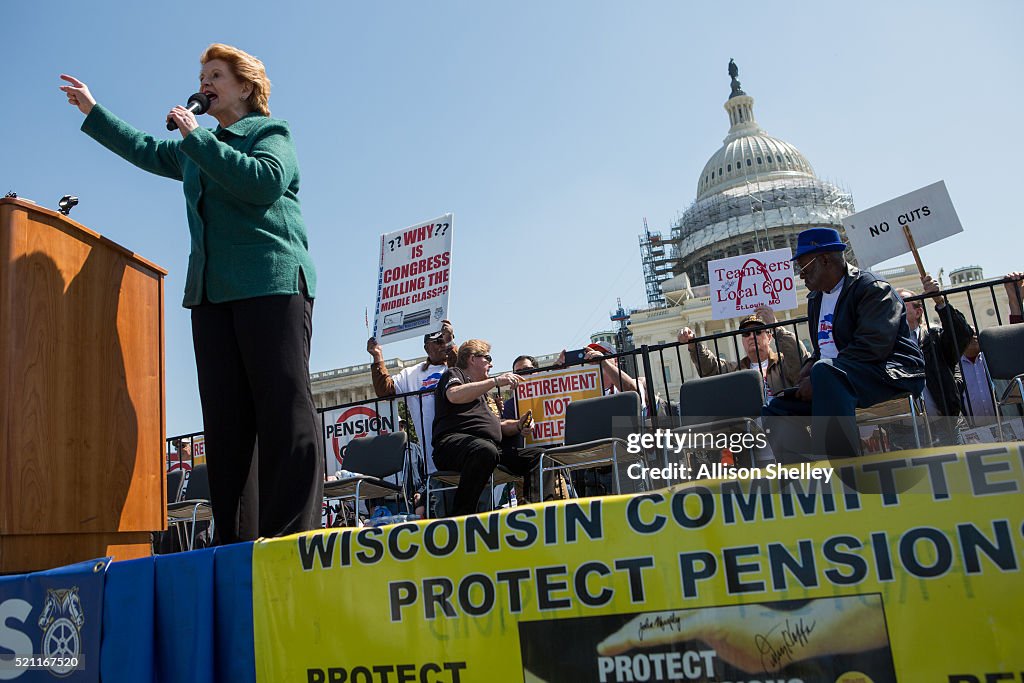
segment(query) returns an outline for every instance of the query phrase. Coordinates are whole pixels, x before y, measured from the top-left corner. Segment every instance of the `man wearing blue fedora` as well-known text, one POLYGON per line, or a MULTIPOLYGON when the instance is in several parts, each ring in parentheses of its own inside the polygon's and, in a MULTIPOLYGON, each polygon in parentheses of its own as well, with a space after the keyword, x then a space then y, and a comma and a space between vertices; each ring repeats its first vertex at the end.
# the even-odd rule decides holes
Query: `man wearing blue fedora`
POLYGON ((847 263, 844 254, 846 247, 836 230, 829 228, 812 228, 800 232, 795 257, 796 269, 808 290, 808 323, 814 352, 802 368, 799 385, 794 390, 774 399, 764 408, 775 454, 781 462, 793 462, 809 454, 815 457, 847 457, 859 454, 859 441, 854 410, 877 404, 907 393, 920 394, 924 386, 924 358, 909 329, 904 302, 888 282, 847 263), (805 431, 784 420, 770 419, 781 416, 811 416, 811 439, 808 443, 805 431))

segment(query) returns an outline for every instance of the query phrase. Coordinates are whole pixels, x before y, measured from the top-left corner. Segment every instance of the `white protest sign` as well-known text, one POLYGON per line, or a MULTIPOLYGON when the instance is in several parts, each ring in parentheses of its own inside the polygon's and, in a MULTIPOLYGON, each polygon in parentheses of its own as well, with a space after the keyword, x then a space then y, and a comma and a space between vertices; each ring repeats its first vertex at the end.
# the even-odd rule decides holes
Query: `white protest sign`
POLYGON ((324 414, 324 442, 327 453, 327 474, 332 474, 344 467, 343 461, 346 447, 353 439, 390 433, 397 431, 397 424, 393 402, 389 401, 383 401, 370 404, 353 406, 348 408, 328 411, 324 414))
POLYGON ((888 259, 905 254, 911 251, 902 226, 909 226, 917 248, 924 246, 963 231, 943 180, 933 184, 849 216, 842 220, 847 236, 861 266, 869 268, 888 259))
POLYGON ((715 260, 708 262, 712 315, 712 319, 718 320, 748 315, 761 306, 767 306, 774 310, 780 311, 795 308, 797 304, 791 249, 784 248, 715 260))
POLYGON ((380 344, 411 338, 439 330, 443 319, 448 319, 449 285, 453 224, 453 215, 449 213, 436 219, 417 224, 404 229, 382 235, 381 244, 377 302, 375 313, 373 335, 380 344))

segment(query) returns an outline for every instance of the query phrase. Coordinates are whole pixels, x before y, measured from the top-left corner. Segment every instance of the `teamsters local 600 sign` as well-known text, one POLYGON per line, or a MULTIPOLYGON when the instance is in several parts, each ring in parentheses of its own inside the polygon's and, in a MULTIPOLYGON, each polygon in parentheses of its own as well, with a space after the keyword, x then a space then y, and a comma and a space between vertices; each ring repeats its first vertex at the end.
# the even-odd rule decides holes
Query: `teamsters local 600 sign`
POLYGON ((709 281, 711 294, 712 318, 716 320, 733 318, 748 315, 761 306, 767 306, 776 311, 789 310, 797 307, 792 260, 792 252, 787 248, 779 249, 725 258, 708 262, 709 281))
POLYGON ((440 329, 442 320, 448 318, 449 285, 453 224, 453 214, 449 213, 438 218, 381 236, 377 299, 373 335, 381 344, 411 338, 440 329))

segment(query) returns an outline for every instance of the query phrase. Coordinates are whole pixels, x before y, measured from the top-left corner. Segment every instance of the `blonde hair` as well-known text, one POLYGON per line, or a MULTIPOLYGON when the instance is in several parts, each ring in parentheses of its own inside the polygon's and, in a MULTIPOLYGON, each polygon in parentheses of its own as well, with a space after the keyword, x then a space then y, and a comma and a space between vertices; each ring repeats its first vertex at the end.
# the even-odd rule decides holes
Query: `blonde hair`
POLYGON ((468 366, 469 358, 474 355, 481 354, 487 354, 491 351, 491 346, 488 342, 477 339, 471 339, 461 344, 458 351, 456 366, 461 369, 466 369, 468 366))
POLYGON ((254 110, 266 116, 270 116, 269 99, 271 84, 262 61, 251 55, 235 47, 215 42, 205 49, 200 58, 200 62, 204 65, 209 61, 217 59, 222 60, 229 64, 236 77, 252 85, 253 90, 247 100, 250 107, 254 110))

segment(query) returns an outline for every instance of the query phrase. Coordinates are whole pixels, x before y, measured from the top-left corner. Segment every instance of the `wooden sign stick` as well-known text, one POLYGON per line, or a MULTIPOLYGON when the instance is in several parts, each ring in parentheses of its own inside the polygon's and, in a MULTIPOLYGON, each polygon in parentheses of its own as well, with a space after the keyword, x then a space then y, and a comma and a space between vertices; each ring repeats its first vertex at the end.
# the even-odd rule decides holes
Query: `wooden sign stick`
POLYGON ((904 225, 903 228, 906 239, 913 255, 921 278, 925 277, 926 273, 912 234, 909 225, 904 225))

